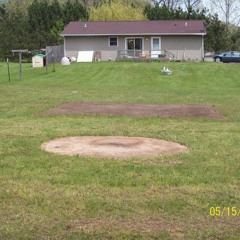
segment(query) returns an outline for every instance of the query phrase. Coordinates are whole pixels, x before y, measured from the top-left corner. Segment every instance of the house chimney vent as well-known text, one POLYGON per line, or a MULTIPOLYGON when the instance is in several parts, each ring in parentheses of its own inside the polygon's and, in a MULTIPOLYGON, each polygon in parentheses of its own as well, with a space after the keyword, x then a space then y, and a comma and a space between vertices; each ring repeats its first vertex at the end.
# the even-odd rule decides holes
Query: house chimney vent
POLYGON ((85 22, 84 28, 88 27, 87 26, 87 24, 85 22))
POLYGON ((188 25, 187 21, 186 23, 185 21, 185 27, 189 26, 188 25))

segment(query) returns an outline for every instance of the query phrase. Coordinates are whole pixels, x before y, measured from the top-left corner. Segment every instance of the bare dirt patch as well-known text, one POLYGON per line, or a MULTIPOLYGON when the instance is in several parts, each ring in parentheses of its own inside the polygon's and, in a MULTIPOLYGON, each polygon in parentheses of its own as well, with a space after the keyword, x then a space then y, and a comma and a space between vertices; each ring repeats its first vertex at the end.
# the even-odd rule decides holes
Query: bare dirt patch
POLYGON ((64 104, 52 109, 40 113, 38 114, 42 116, 49 115, 80 115, 78 114, 92 115, 96 114, 101 115, 116 115, 146 117, 158 117, 165 118, 169 117, 182 118, 198 118, 221 119, 225 118, 213 107, 208 105, 180 104, 143 104, 130 104, 108 103, 80 102, 72 102, 64 104))
POLYGON ((75 156, 77 155, 87 157, 113 158, 116 159, 138 157, 155 157, 159 155, 166 154, 172 154, 188 152, 188 148, 187 147, 174 142, 171 142, 163 140, 147 138, 138 137, 108 136, 104 137, 98 136, 79 136, 75 137, 68 137, 55 139, 48 142, 42 144, 41 148, 47 151, 62 155, 66 155, 75 156))

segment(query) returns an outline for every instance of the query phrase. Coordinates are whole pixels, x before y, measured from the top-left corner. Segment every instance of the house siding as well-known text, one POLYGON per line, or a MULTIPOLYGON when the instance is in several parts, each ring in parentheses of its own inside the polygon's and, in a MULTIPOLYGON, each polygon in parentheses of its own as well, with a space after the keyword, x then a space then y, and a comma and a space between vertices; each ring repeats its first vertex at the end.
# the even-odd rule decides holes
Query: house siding
POLYGON ((122 38, 118 36, 118 46, 109 46, 109 37, 107 36, 97 36, 91 37, 87 36, 89 37, 65 37, 65 48, 66 56, 71 57, 77 57, 79 51, 101 51, 101 58, 103 61, 107 61, 110 57, 112 60, 116 60, 117 54, 117 50, 120 49, 124 49, 124 42, 122 38))
MULTIPOLYGON (((135 37, 139 37, 143 38, 143 44, 144 50, 151 50, 151 36, 132 36, 118 36, 118 46, 109 46, 109 36, 92 36, 70 37, 65 37, 65 53, 67 57, 77 57, 79 51, 101 51, 101 60, 104 61, 112 60, 116 60, 117 56, 117 50, 125 50, 125 42, 126 38, 135 37)), ((198 60, 202 60, 202 36, 160 36, 153 36, 161 38, 161 50, 166 50, 174 54, 177 60, 198 60)))
POLYGON ((162 37, 162 49, 170 52, 174 54, 176 59, 179 60, 202 60, 202 51, 203 53, 202 44, 202 36, 166 36, 162 37))

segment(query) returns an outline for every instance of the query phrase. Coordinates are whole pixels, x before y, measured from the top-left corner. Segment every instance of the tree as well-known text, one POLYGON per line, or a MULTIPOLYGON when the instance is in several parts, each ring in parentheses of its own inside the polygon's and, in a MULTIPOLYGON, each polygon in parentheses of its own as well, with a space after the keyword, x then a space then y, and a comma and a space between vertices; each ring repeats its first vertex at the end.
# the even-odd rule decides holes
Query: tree
POLYGON ((23 1, 17 0, 11 0, 4 4, 0 4, 0 55, 5 56, 10 54, 12 49, 26 48, 32 50, 37 50, 50 45, 57 45, 62 44, 62 39, 59 35, 66 24, 70 21, 78 21, 82 19, 87 20, 87 12, 79 0, 27 0, 23 1))
POLYGON ((230 34, 226 24, 225 24, 219 20, 217 15, 213 15, 215 16, 208 16, 208 18, 206 20, 207 36, 206 34, 205 41, 205 49, 209 51, 219 52, 224 51, 228 49, 231 49, 231 43, 230 34))
POLYGON ((171 9, 176 9, 180 7, 183 2, 183 0, 157 0, 153 2, 156 2, 154 3, 160 6, 164 6, 168 9, 170 10, 171 9))
POLYGON ((11 12, 20 11, 22 14, 27 15, 27 10, 29 6, 30 6, 33 1, 34 0, 26 0, 22 1, 18 0, 7 0, 5 4, 6 4, 6 7, 7 11, 11 12))
POLYGON ((197 11, 195 10, 199 11, 199 6, 201 2, 201 0, 184 0, 185 7, 187 11, 187 17, 188 15, 187 19, 190 19, 190 15, 192 15, 194 11, 197 11))
POLYGON ((59 0, 53 0, 53 1, 49 7, 50 16, 52 24, 50 31, 50 40, 52 45, 58 45, 62 44, 62 37, 60 36, 60 32, 62 31, 64 27, 64 23, 63 18, 64 16, 62 7, 58 1, 59 0))
POLYGON ((240 28, 239 26, 236 30, 235 28, 231 34, 232 49, 231 47, 232 50, 240 51, 240 28))
POLYGON ((47 0, 33 0, 32 4, 28 8, 28 16, 29 22, 28 20, 29 31, 32 39, 30 47, 36 49, 44 48, 48 45, 57 45, 62 43, 62 39, 59 35, 63 29, 65 25, 72 21, 78 21, 82 19, 87 20, 87 14, 86 10, 81 3, 77 0, 73 1, 69 0, 61 6, 58 0, 53 0, 50 2, 47 0))
POLYGON ((27 19, 24 13, 19 10, 21 9, 15 9, 14 12, 9 11, 6 7, 7 6, 1 6, 0 9, 0 40, 1 38, 0 45, 0 56, 3 57, 12 57, 12 55, 11 50, 16 49, 23 48, 27 48, 28 46, 28 38, 27 19))
POLYGON ((53 20, 51 16, 51 8, 49 7, 49 3, 45 0, 37 1, 39 0, 34 0, 32 4, 29 6, 28 11, 28 20, 29 30, 31 37, 32 41, 31 42, 31 48, 36 49, 45 48, 47 44, 48 46, 50 43, 50 38, 49 33, 51 29, 53 26, 53 20))
POLYGON ((86 9, 80 2, 76 0, 73 3, 71 0, 67 0, 67 2, 63 5, 64 23, 67 24, 71 21, 87 20, 88 18, 88 13, 86 9))
POLYGON ((186 9, 193 9, 198 8, 200 3, 201 3, 201 0, 184 0, 184 2, 186 9))
POLYGON ((200 9, 202 10, 197 9, 193 9, 186 11, 185 11, 181 8, 180 7, 176 9, 168 9, 165 5, 161 6, 157 4, 155 6, 147 5, 144 11, 148 19, 153 20, 172 20, 177 19, 188 20, 190 19, 195 20, 199 19, 203 20, 206 18, 206 14, 207 10, 205 9, 200 9))
POLYGON ((91 7, 89 13, 89 20, 92 21, 106 21, 115 20, 113 21, 120 20, 141 20, 145 19, 142 8, 138 8, 131 3, 129 2, 128 4, 121 1, 114 0, 116 1, 103 2, 105 3, 95 6, 91 7))
MULTIPOLYGON (((144 13, 150 21, 151 20, 173 20, 175 17, 175 11, 172 9, 168 9, 166 5, 161 6, 158 4, 157 3, 154 7, 150 5, 147 5, 145 9, 144 8, 144 13)), ((179 19, 181 18, 180 16, 179 19)))
POLYGON ((220 14, 223 14, 225 21, 225 22, 228 26, 230 22, 234 23, 238 25, 240 22, 240 0, 216 0, 212 1, 212 6, 220 12, 220 14))

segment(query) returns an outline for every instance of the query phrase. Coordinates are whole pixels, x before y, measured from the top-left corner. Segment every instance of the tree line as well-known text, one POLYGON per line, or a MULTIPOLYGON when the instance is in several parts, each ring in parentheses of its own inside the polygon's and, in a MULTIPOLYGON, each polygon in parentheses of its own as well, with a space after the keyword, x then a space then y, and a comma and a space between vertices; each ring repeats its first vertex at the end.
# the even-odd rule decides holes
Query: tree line
POLYGON ((99 20, 103 21, 112 20, 174 20, 178 19, 185 20, 194 20, 201 19, 206 21, 207 35, 205 38, 205 50, 217 52, 227 50, 240 50, 240 28, 233 25, 227 24, 219 20, 218 16, 210 14, 206 8, 199 8, 192 3, 197 3, 197 1, 185 1, 189 4, 184 8, 175 5, 170 1, 156 1, 152 4, 143 0, 91 0, 50 0, 26 0, 24 1, 10 0, 6 3, 0 3, 0 58, 11 57, 11 50, 16 49, 23 49, 38 50, 53 45, 61 45, 63 40, 59 35, 66 25, 71 21, 94 21, 99 20))
POLYGON ((16 1, 14 5, 9 8, 8 4, 12 3, 1 4, 0 7, 0 57, 11 56, 11 50, 16 49, 25 49, 38 50, 47 46, 62 44, 62 39, 59 35, 65 26, 71 21, 75 21, 88 20, 88 12, 81 2, 76 0, 72 1, 69 0, 62 4, 57 0, 50 1, 46 0, 35 0, 26 7, 28 8, 23 7, 21 1, 16 1))

